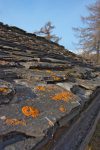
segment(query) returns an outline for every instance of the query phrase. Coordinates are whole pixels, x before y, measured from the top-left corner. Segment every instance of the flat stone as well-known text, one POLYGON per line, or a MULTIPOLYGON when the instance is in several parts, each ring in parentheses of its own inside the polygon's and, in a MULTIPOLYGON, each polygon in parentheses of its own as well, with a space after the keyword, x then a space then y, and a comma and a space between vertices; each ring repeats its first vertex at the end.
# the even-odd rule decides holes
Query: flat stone
POLYGON ((57 85, 70 91, 71 91, 71 88, 77 83, 68 82, 60 83, 62 82, 58 83, 57 84, 57 85))
POLYGON ((8 139, 7 138, 5 142, 2 142, 2 144, 0 144, 0 148, 6 150, 20 150, 21 146, 23 149, 24 150, 29 150, 36 146, 36 144, 37 144, 43 139, 40 137, 36 138, 32 137, 27 137, 26 135, 26 138, 23 134, 19 133, 14 133, 16 134, 12 136, 10 135, 11 136, 10 140, 8 139), (13 143, 14 142, 15 140, 15 143, 13 143), (12 140, 12 143, 11 142, 12 140))
POLYGON ((89 101, 91 94, 92 96, 92 91, 83 87, 83 86, 78 85, 74 85, 71 89, 72 92, 76 95, 80 97, 80 101, 79 101, 82 107, 83 107, 85 103, 89 101))
POLYGON ((96 87, 100 86, 100 79, 99 77, 96 81, 96 79, 92 80, 83 80, 77 79, 77 83, 83 87, 89 90, 95 90, 96 87))
POLYGON ((13 125, 6 124, 6 120, 2 120, 1 118, 0 122, 1 126, 3 126, 4 127, 0 129, 0 133, 2 134, 6 134, 13 131, 25 133, 26 135, 38 137, 36 136, 44 136, 46 131, 50 128, 49 121, 49 119, 52 123, 53 126, 60 118, 61 118, 67 114, 69 114, 71 110, 75 107, 79 106, 78 97, 75 97, 72 93, 72 98, 70 99, 66 97, 65 101, 64 99, 64 102, 62 98, 58 100, 53 100, 52 96, 53 98, 57 92, 57 94, 59 93, 66 92, 67 94, 67 91, 60 88, 56 86, 49 86, 45 87, 46 92, 41 90, 41 88, 38 90, 36 86, 36 93, 38 97, 35 99, 28 99, 24 101, 22 99, 19 104, 10 104, 9 106, 5 106, 1 108, 0 109, 0 113, 1 117, 4 116, 6 116, 6 118, 16 119, 21 120, 26 122, 26 125, 13 125), (25 117, 22 112, 22 107, 24 107, 24 106, 28 106, 37 107, 35 108, 39 109, 40 113, 39 117, 35 118, 29 117, 25 117), (60 111, 60 107, 64 106, 64 113, 62 109, 60 111))

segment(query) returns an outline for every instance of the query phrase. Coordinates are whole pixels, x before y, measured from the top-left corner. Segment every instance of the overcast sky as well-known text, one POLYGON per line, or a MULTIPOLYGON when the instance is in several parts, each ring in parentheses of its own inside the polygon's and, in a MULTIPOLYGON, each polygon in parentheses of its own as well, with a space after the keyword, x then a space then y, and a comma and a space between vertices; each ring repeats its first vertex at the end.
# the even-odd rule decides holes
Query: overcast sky
POLYGON ((74 35, 74 31, 73 33, 72 27, 78 27, 82 25, 81 21, 80 20, 80 16, 85 16, 89 13, 88 12, 85 6, 92 3, 96 1, 94 0, 0 0, 0 21, 5 23, 6 24, 7 24, 19 27, 29 32, 33 32, 41 28, 46 22, 51 21, 53 25, 55 25, 54 33, 58 35, 58 36, 63 38, 62 39, 60 42, 61 45, 63 45, 70 50, 74 51, 75 53, 76 49, 76 45, 72 43, 76 43, 77 41, 76 37, 74 35))

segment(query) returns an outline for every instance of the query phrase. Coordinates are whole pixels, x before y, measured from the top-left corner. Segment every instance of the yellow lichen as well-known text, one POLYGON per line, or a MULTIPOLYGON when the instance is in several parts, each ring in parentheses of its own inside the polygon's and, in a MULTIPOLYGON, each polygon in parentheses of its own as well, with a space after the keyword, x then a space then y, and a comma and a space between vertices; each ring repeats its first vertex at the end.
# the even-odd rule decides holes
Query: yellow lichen
POLYGON ((45 91, 45 86, 36 86, 35 88, 36 90, 45 91))
POLYGON ((58 93, 53 96, 52 99, 55 100, 60 100, 67 101, 72 98, 73 98, 73 96, 71 92, 67 91, 59 93, 58 93))
POLYGON ((60 111, 62 112, 66 112, 66 109, 62 104, 59 108, 60 111))
POLYGON ((52 71, 50 70, 48 70, 45 72, 52 73, 52 71))
POLYGON ((11 125, 24 125, 25 127, 26 123, 26 122, 21 120, 15 119, 7 119, 5 120, 6 124, 11 125))
POLYGON ((8 92, 8 88, 6 87, 0 87, 0 91, 1 93, 5 93, 8 92))
POLYGON ((25 106, 23 107, 22 108, 22 113, 26 116, 28 117, 31 116, 34 118, 38 116, 40 113, 38 109, 30 106, 25 106))

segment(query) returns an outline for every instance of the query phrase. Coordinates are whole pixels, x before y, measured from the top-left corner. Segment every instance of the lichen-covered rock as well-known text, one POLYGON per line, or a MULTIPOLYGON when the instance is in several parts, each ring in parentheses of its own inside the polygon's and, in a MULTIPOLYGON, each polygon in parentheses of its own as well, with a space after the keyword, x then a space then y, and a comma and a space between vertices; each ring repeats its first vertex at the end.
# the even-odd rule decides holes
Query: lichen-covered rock
POLYGON ((28 33, 16 27, 10 27, 1 23, 0 24, 0 150, 26 150, 37 149, 38 145, 40 147, 44 145, 54 137, 55 133, 57 133, 59 129, 65 127, 70 122, 77 117, 80 112, 89 101, 91 95, 98 85, 100 87, 100 73, 98 68, 91 65, 84 61, 79 57, 75 54, 65 49, 64 47, 52 42, 48 41, 44 38, 28 33))
POLYGON ((14 88, 11 83, 4 81, 5 80, 0 80, 0 105, 3 104, 9 103, 12 99, 14 95, 15 91, 14 92, 14 88))

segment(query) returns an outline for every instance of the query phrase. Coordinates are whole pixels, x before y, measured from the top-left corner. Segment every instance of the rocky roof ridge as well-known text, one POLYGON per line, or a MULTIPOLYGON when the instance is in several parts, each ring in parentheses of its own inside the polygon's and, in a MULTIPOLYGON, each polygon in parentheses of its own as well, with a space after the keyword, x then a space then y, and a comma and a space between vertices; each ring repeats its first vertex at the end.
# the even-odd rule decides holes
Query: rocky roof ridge
MULTIPOLYGON (((34 35, 30 39, 30 34, 26 33, 26 32, 15 27, 10 27, 1 23, 0 24, 0 128, 0 149, 5 149, 3 150, 12 149, 19 150, 21 146, 25 150, 37 149, 43 147, 43 148, 50 139, 54 138, 55 133, 61 128, 70 124, 73 119, 83 111, 83 109, 91 103, 91 97, 95 95, 96 88, 100 86, 100 68, 92 65, 84 61, 79 57, 71 52, 67 51, 62 47, 52 42, 47 41, 43 38, 38 37, 34 35)), ((52 150, 52 143, 50 146, 52 150)), ((96 106, 99 107, 99 105, 96 106)))
MULTIPOLYGON (((64 46, 63 46, 51 41, 49 41, 43 37, 35 35, 36 34, 26 32, 26 31, 15 26, 10 26, 7 24, 3 24, 5 23, 0 22, 0 28, 4 28, 4 29, 9 31, 12 32, 16 32, 16 35, 18 33, 22 35, 27 36, 34 38, 36 38, 45 42, 50 43, 56 46, 57 46, 62 49, 65 49, 64 46)), ((75 55, 74 53, 69 51, 66 49, 70 54, 75 55)))

